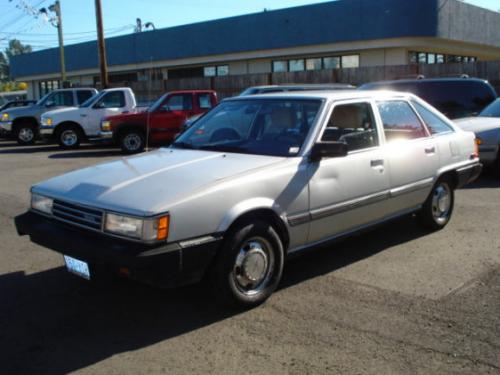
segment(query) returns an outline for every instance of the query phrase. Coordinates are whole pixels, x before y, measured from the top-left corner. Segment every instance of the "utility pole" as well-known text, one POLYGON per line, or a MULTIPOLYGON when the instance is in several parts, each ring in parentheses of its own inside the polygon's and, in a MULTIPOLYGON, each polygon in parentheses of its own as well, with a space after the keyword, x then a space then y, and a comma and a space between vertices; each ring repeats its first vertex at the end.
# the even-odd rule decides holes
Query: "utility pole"
POLYGON ((97 25, 98 43, 99 60, 100 64, 101 85, 103 89, 108 88, 109 84, 107 68, 107 64, 105 44, 103 28, 102 13, 101 0, 95 0, 96 18, 97 25))
POLYGON ((65 57, 64 50, 63 31, 61 10, 60 1, 56 0, 54 4, 50 5, 47 10, 46 8, 41 8, 38 13, 44 14, 48 17, 50 17, 51 24, 58 29, 58 35, 60 55, 60 59, 61 79, 63 86, 66 81, 65 57), (50 16, 48 11, 55 13, 56 17, 54 18, 50 16))

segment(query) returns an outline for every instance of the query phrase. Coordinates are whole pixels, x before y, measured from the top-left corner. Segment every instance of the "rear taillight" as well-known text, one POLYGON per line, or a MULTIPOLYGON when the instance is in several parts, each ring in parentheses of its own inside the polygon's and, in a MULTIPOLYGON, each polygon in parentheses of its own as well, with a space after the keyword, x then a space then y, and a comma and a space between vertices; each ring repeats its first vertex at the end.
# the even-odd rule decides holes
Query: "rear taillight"
POLYGON ((472 154, 471 155, 471 159, 479 158, 479 145, 481 145, 483 143, 481 139, 480 138, 476 138, 474 141, 474 150, 472 154))

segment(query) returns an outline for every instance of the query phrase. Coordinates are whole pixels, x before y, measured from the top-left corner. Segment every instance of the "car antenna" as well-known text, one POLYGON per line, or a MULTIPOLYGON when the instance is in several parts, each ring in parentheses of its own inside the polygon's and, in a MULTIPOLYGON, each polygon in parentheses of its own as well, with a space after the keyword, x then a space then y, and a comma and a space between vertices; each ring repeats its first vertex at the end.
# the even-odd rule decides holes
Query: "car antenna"
POLYGON ((153 59, 151 55, 150 60, 150 66, 148 84, 148 104, 146 122, 146 134, 145 149, 147 153, 149 150, 149 144, 150 122, 150 113, 149 108, 152 102, 152 61, 153 59))

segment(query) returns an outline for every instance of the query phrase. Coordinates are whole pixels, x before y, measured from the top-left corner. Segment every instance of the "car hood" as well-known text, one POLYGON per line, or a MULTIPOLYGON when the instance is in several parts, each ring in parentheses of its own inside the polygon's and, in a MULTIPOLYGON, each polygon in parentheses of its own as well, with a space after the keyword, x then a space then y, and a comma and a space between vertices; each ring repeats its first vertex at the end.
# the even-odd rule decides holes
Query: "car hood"
POLYGON ((40 107, 36 105, 31 105, 33 106, 27 106, 8 109, 4 110, 3 113, 8 113, 10 117, 14 118, 24 116, 35 115, 39 113, 40 111, 40 107))
POLYGON ((158 213, 163 209, 169 207, 179 200, 188 198, 189 196, 235 176, 250 173, 287 160, 286 158, 265 156, 176 149, 169 148, 94 166, 71 172, 51 179, 34 186, 31 191, 54 198, 74 203, 133 215, 150 216, 158 213))
POLYGON ((495 129, 500 129, 500 118, 484 117, 470 117, 466 118, 455 120, 455 122, 461 129, 467 131, 471 131, 477 133, 488 131, 495 129))
POLYGON ((66 108, 62 108, 49 111, 43 114, 43 117, 47 117, 56 118, 63 116, 65 116, 82 113, 87 113, 87 109, 85 108, 71 107, 64 107, 66 108))

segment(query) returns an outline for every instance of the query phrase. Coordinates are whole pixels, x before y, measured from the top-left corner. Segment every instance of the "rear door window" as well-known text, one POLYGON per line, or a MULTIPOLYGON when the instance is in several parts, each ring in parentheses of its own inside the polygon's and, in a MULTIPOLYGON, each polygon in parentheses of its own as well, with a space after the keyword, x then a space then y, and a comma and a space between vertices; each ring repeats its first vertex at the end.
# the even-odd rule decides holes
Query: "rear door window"
POLYGON ((420 115, 423 120, 426 124, 432 135, 439 134, 453 132, 453 128, 431 111, 422 105, 415 101, 412 101, 412 103, 415 108, 420 115))
POLYGON ((77 100, 79 105, 83 103, 88 99, 94 95, 93 91, 89 90, 78 90, 77 93, 77 100))
POLYGON ((379 146, 379 140, 376 124, 370 103, 363 102, 359 103, 340 104, 335 106, 321 139, 323 141, 330 141, 345 142, 348 146, 348 151, 354 151, 379 146))
POLYGON ((385 137, 387 142, 402 141, 427 137, 427 133, 424 127, 411 107, 406 101, 385 101, 376 103, 383 123, 385 137))

